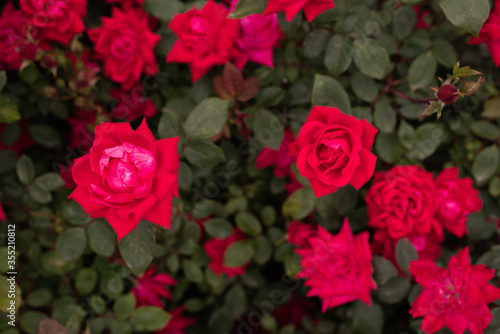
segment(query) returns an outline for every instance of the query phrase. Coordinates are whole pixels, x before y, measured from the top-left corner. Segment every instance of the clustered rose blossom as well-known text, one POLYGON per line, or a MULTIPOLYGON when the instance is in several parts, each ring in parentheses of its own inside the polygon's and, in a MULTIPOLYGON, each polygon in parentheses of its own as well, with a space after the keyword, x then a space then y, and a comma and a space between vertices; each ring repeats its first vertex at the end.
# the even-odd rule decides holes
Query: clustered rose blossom
MULTIPOLYGON (((244 67, 248 60, 270 67, 274 67, 273 54, 273 48, 279 45, 279 41, 284 35, 279 25, 278 19, 276 14, 266 15, 255 14, 239 19, 240 31, 240 35, 236 42, 237 48, 240 50, 241 56, 235 60, 235 65, 240 69, 244 67)), ((233 0, 231 4, 231 11, 234 10, 239 0, 233 0)))
POLYGON ((493 317, 487 305, 500 297, 500 289, 487 282, 494 277, 494 270, 488 268, 484 265, 470 265, 469 250, 465 248, 459 252, 457 256, 450 258, 447 269, 438 267, 435 263, 429 260, 412 261, 409 269, 418 284, 422 285, 422 293, 413 301, 410 313, 415 317, 424 317, 421 328, 425 333, 433 333, 445 327, 451 330, 453 334, 463 334, 467 329, 473 334, 482 334, 484 329, 488 326, 493 317))
POLYGON ((288 233, 287 242, 301 248, 305 248, 310 247, 309 241, 310 237, 314 236, 316 234, 317 230, 315 226, 311 224, 303 223, 293 220, 288 227, 288 233))
POLYGON ((494 8, 491 12, 489 17, 482 27, 480 33, 478 37, 473 36, 467 44, 472 45, 487 43, 486 44, 489 49, 492 56, 494 62, 497 67, 500 65, 500 33, 499 35, 500 27, 500 0, 495 0, 494 8))
POLYGON ((172 317, 165 328, 159 331, 156 331, 155 334, 184 334, 186 328, 196 323, 195 319, 187 317, 183 317, 182 314, 185 310, 185 306, 181 306, 169 312, 172 317))
POLYGON ((165 272, 157 273, 157 268, 151 267, 144 272, 141 276, 137 278, 135 286, 131 290, 137 300, 136 307, 148 305, 151 305, 163 308, 163 302, 160 297, 168 299, 172 298, 171 292, 167 288, 168 285, 176 285, 178 282, 165 272))
POLYGON ((132 121, 141 117, 150 118, 154 116, 157 111, 156 107, 151 99, 146 97, 144 88, 142 84, 137 84, 129 90, 115 89, 110 90, 109 94, 116 102, 112 110, 112 114, 119 119, 124 119, 128 121, 132 121))
POLYGON ((49 41, 55 41, 67 46, 76 34, 84 33, 85 27, 83 20, 87 14, 87 0, 20 0, 21 9, 26 15, 31 26, 36 28, 40 40, 49 41))
POLYGON ((310 22, 317 16, 322 12, 328 9, 335 7, 334 0, 269 0, 269 1, 264 12, 264 15, 276 13, 285 11, 286 16, 286 20, 290 21, 296 16, 298 12, 302 9, 308 21, 310 22))
POLYGON ((415 25, 416 30, 417 29, 427 29, 431 27, 432 26, 428 21, 431 11, 428 9, 422 9, 420 6, 416 5, 412 7, 414 11, 417 15, 417 21, 415 25))
POLYGON ((5 213, 1 204, 1 201, 0 204, 0 221, 5 221, 7 219, 5 213))
POLYGON ((316 106, 312 109, 295 142, 290 145, 291 154, 297 157, 297 167, 301 175, 308 179, 316 196, 320 197, 334 192, 348 184, 359 190, 373 175, 377 158, 370 151, 373 145, 375 136, 378 130, 365 120, 359 120, 352 116, 346 115, 337 108, 316 106))
POLYGON ((290 129, 285 129, 284 133, 284 137, 278 151, 269 148, 265 148, 261 151, 257 157, 256 162, 256 168, 264 168, 274 166, 273 172, 275 176, 282 177, 289 176, 291 172, 290 167, 297 159, 290 154, 289 146, 294 140, 294 136, 290 129))
POLYGON ((369 220, 368 225, 376 230, 373 239, 372 248, 375 254, 381 254, 395 263, 395 246, 401 238, 407 238, 415 247, 419 254, 420 258, 434 260, 440 256, 441 252, 440 244, 444 239, 444 228, 461 238, 466 232, 466 221, 468 215, 480 210, 482 206, 482 200, 478 197, 479 191, 474 189, 471 178, 458 179, 458 168, 450 168, 443 170, 435 180, 432 174, 416 166, 397 166, 388 171, 375 173, 372 186, 366 196, 367 207, 369 220))
POLYGON ((179 157, 177 151, 179 137, 156 140, 149 129, 145 120, 140 125, 134 132, 128 123, 103 123, 95 128, 95 140, 89 154, 76 159, 72 170, 74 180, 78 186, 69 197, 79 203, 88 215, 94 218, 105 217, 117 234, 119 240, 136 228, 142 218, 155 224, 169 229, 172 203, 172 195, 178 197, 178 179, 179 157))
POLYGON ((204 247, 205 250, 210 259, 210 268, 218 275, 225 273, 228 277, 239 276, 243 275, 245 271, 248 264, 246 264, 240 267, 228 267, 224 266, 224 255, 229 246, 238 241, 245 240, 246 238, 245 236, 239 229, 235 228, 232 235, 224 239, 211 239, 205 242, 204 247))
POLYGON ((372 256, 368 239, 370 234, 366 231, 354 236, 346 219, 338 235, 333 235, 322 227, 318 226, 316 235, 308 237, 309 244, 296 250, 301 257, 301 270, 296 277, 306 279, 305 285, 311 288, 306 296, 318 296, 322 301, 322 313, 330 308, 354 301, 358 299, 371 306, 370 291, 377 288, 372 276, 373 270, 371 262, 372 256))
POLYGON ((102 17, 103 25, 100 27, 88 30, 88 35, 91 41, 95 43, 94 50, 96 54, 96 58, 104 62, 104 72, 105 76, 109 77, 114 81, 122 84, 122 88, 126 90, 131 89, 136 82, 140 79, 141 74, 152 75, 158 73, 156 59, 153 49, 160 40, 160 36, 151 32, 148 25, 147 15, 142 14, 131 8, 126 8, 123 11, 113 6, 111 18, 102 17))
MULTIPOLYGON (((23 61, 31 61, 36 59, 41 46, 36 38, 37 29, 30 25, 24 13, 20 10, 16 10, 10 0, 4 7, 0 16, 0 69, 19 69, 23 61)), ((44 49, 49 49, 48 45, 44 44, 44 49)))

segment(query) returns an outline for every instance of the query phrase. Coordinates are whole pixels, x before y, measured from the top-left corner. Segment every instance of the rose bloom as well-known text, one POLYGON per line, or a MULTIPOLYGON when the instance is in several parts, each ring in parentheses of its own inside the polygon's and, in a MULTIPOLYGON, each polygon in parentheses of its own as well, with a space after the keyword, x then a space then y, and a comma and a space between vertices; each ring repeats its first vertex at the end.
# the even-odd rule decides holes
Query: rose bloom
POLYGON ((467 232, 467 216, 472 213, 479 211, 482 207, 482 201, 479 196, 479 191, 473 187, 473 180, 470 178, 459 179, 459 172, 457 168, 447 168, 441 172, 435 181, 436 191, 437 191, 438 209, 436 215, 437 220, 443 225, 443 227, 458 237, 463 237, 467 232))
POLYGON ((134 132, 128 123, 103 123, 95 128, 95 140, 89 154, 76 159, 72 171, 74 180, 78 186, 69 197, 79 203, 88 215, 94 218, 105 217, 117 234, 119 240, 136 228, 142 218, 154 224, 169 228, 172 203, 172 195, 178 197, 178 178, 179 156, 177 150, 179 137, 156 140, 149 129, 145 120, 140 125, 134 132))
MULTIPOLYGON (((369 220, 368 225, 376 229, 386 229, 391 238, 397 239, 412 234, 422 235, 430 233, 437 224, 435 217, 437 202, 437 195, 433 179, 433 175, 416 166, 397 166, 386 172, 381 172, 375 173, 372 185, 366 196, 367 208, 369 220)), ((438 227, 436 232, 443 234, 438 227)))
POLYGON ((151 305, 163 308, 163 303, 161 297, 168 299, 173 298, 170 292, 167 288, 168 285, 176 285, 178 282, 166 273, 158 273, 155 267, 151 267, 139 277, 137 278, 135 286, 130 290, 136 298, 136 307, 151 305))
POLYGON ((128 8, 122 11, 116 7, 113 7, 111 18, 102 17, 103 25, 100 27, 88 30, 88 35, 91 41, 95 43, 94 50, 96 54, 96 58, 104 61, 104 72, 105 76, 109 77, 114 81, 121 84, 123 89, 128 90, 140 79, 141 73, 148 75, 153 75, 158 73, 157 63, 153 49, 160 40, 160 36, 151 32, 149 28, 147 16, 139 13, 135 9, 128 8))
MULTIPOLYGON (((279 45, 279 41, 284 35, 280 27, 276 14, 266 15, 254 14, 238 20, 240 25, 240 36, 236 42, 242 56, 235 60, 235 64, 239 69, 243 68, 247 61, 250 61, 274 68, 273 53, 273 48, 279 45)), ((238 0, 232 0, 231 11, 235 9, 238 0)))
POLYGON ((22 10, 28 18, 30 24, 38 30, 40 39, 50 41, 58 42, 67 46, 76 34, 82 33, 85 29, 85 25, 83 19, 87 14, 87 0, 20 0, 20 5, 22 10))
POLYGON ((190 326, 196 323, 196 319, 181 316, 185 309, 185 306, 181 306, 169 312, 172 317, 165 328, 159 331, 156 331, 155 334, 185 334, 185 329, 190 326))
POLYGON ((239 276, 243 275, 249 263, 246 264, 240 267, 228 267, 224 266, 224 254, 230 245, 237 241, 245 240, 247 238, 236 228, 235 228, 232 235, 224 239, 211 239, 205 242, 204 247, 205 250, 210 259, 210 268, 218 275, 225 273, 228 277, 239 276))
POLYGON ((486 43, 486 44, 489 49, 492 56, 494 62, 497 67, 500 65, 500 0, 495 0, 494 8, 491 12, 489 17, 482 27, 480 33, 478 37, 472 37, 468 43, 469 45, 473 45, 486 43))
POLYGON ((153 102, 150 98, 145 97, 143 84, 137 84, 131 90, 115 89, 110 90, 109 94, 115 101, 114 108, 112 109, 112 113, 116 118, 131 121, 141 117, 150 118, 156 114, 157 110, 153 102))
POLYGON ((97 114, 97 110, 77 110, 75 113, 75 117, 68 117, 67 120, 68 124, 70 125, 72 130, 71 134, 70 147, 75 149, 79 149, 83 153, 88 153, 94 141, 94 136, 93 129, 95 122, 97 114))
MULTIPOLYGON (((0 69, 19 69, 23 61, 31 61, 35 60, 40 49, 38 42, 33 34, 34 30, 29 24, 26 18, 21 10, 16 10, 10 0, 4 7, 0 16, 0 69)), ((48 45, 44 45, 44 49, 49 49, 48 45)))
POLYGON ((433 333, 446 326, 453 334, 463 334, 467 329, 473 334, 481 334, 493 318, 487 304, 500 298, 500 289, 487 282, 494 277, 494 270, 488 268, 484 265, 470 265, 468 247, 459 252, 457 256, 450 258, 447 269, 438 267, 434 262, 427 260, 411 261, 409 269, 418 284, 422 285, 422 293, 413 301, 410 313, 415 317, 424 317, 421 328, 425 333, 433 333))
POLYGON ((296 277, 306 279, 305 285, 311 287, 306 296, 318 296, 322 301, 322 313, 330 308, 354 301, 359 299, 371 306, 370 291, 377 288, 372 276, 373 270, 371 262, 372 256, 368 239, 370 235, 366 231, 354 236, 346 219, 338 235, 333 235, 319 225, 317 235, 309 238, 309 246, 295 250, 301 257, 302 270, 296 277))
POLYGON ((359 120, 352 116, 346 115, 337 108, 315 106, 311 111, 295 142, 290 145, 291 154, 297 157, 297 167, 301 175, 308 179, 316 196, 320 197, 334 192, 350 183, 354 188, 359 189, 372 177, 375 167, 377 157, 370 152, 373 145, 377 129, 365 120, 359 120))
POLYGON ((274 166, 273 172, 275 176, 280 177, 284 177, 289 175, 290 169, 290 165, 296 161, 296 158, 290 154, 289 146, 294 140, 294 136, 290 129, 286 129, 284 132, 284 137, 278 151, 272 149, 266 148, 262 149, 262 150, 257 157, 256 162, 256 168, 260 169, 272 166, 274 166))
POLYGON ((284 11, 286 15, 286 20, 291 21, 302 8, 308 21, 310 22, 323 11, 333 8, 335 5, 333 0, 269 0, 266 8, 263 14, 266 15, 280 12, 284 11))
POLYGON ((1 202, 0 203, 0 221, 5 221, 7 219, 4 211, 2 207, 1 202))
POLYGON ((305 223, 297 222, 299 221, 295 220, 288 226, 288 235, 287 242, 301 248, 305 248, 310 247, 309 240, 312 236, 315 236, 317 231, 315 226, 305 223))
POLYGON ((216 4, 213 0, 209 0, 201 11, 195 8, 184 13, 175 15, 172 21, 170 22, 169 27, 179 38, 175 43, 167 56, 166 61, 169 62, 189 64, 193 82, 199 79, 203 76, 215 65, 222 65, 228 62, 233 58, 240 55, 235 47, 235 43, 239 36, 239 20, 226 18, 229 12, 227 8, 223 5, 216 4))

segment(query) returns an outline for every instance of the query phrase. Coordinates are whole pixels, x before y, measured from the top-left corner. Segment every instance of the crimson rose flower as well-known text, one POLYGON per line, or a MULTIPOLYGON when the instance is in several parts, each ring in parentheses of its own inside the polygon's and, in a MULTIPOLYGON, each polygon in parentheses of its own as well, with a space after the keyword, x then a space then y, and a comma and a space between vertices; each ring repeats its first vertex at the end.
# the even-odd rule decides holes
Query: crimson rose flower
POLYGON ((140 13, 132 8, 128 8, 122 11, 115 6, 112 10, 112 18, 102 17, 103 25, 100 27, 88 30, 88 35, 91 41, 95 43, 94 50, 97 55, 96 57, 104 62, 104 74, 109 77, 114 81, 122 84, 122 88, 126 90, 131 88, 140 78, 142 72, 149 76, 158 73, 156 59, 153 50, 155 46, 160 40, 160 36, 151 32, 149 28, 147 16, 140 13))
POLYGON ((185 310, 185 306, 181 306, 169 312, 172 317, 165 328, 161 330, 155 332, 155 334, 185 334, 184 329, 196 323, 195 319, 187 317, 183 317, 182 314, 185 310))
POLYGON ((287 242, 292 244, 301 248, 305 248, 310 247, 309 242, 309 238, 316 235, 316 230, 315 226, 306 223, 302 223, 295 220, 288 226, 288 235, 287 242))
POLYGON ((296 277, 307 279, 305 285, 312 288, 306 296, 317 296, 322 299, 322 312, 333 307, 360 299, 367 304, 371 304, 370 290, 376 289, 376 284, 372 278, 373 270, 371 262, 372 256, 368 240, 370 235, 366 231, 354 236, 346 219, 338 235, 333 235, 319 225, 317 235, 309 238, 309 246, 295 250, 302 257, 301 262, 302 270, 296 277))
POLYGON ((237 241, 244 240, 246 239, 243 233, 240 232, 239 229, 235 228, 232 235, 224 239, 211 239, 205 242, 204 247, 205 250, 210 259, 210 267, 216 274, 220 275, 223 273, 230 277, 236 276, 240 276, 244 274, 245 270, 249 263, 246 264, 240 267, 228 267, 224 266, 224 256, 225 252, 230 245, 237 241))
POLYGON ((480 33, 478 37, 472 37, 468 43, 469 45, 473 45, 486 43, 486 44, 489 49, 492 56, 494 62, 497 67, 500 65, 500 0, 495 0, 494 8, 491 12, 489 17, 482 27, 480 33))
POLYGON ((172 297, 171 292, 167 289, 167 285, 176 285, 178 282, 166 273, 156 273, 157 271, 155 267, 151 267, 139 277, 137 279, 136 284, 131 290, 137 301, 136 307, 148 305, 151 305, 163 308, 163 303, 160 297, 171 299, 172 297))
POLYGON ((89 154, 76 159, 72 170, 74 180, 78 186, 69 197, 79 203, 88 215, 94 218, 105 217, 117 234, 119 240, 136 228, 142 218, 158 225, 169 228, 172 202, 172 196, 178 197, 178 177, 179 157, 177 150, 179 137, 156 140, 149 129, 145 120, 140 125, 134 132, 128 123, 103 123, 95 128, 95 140, 89 154))
POLYGON ((7 219, 4 211, 0 202, 0 221, 5 221, 7 219))
POLYGON ((458 237, 463 237, 467 232, 467 216, 472 213, 479 211, 482 207, 482 201, 479 196, 479 191, 473 187, 473 182, 471 178, 467 178, 459 179, 459 172, 457 168, 447 168, 441 172, 435 181, 436 191, 437 191, 438 209, 436 215, 437 220, 443 225, 443 227, 458 237))
POLYGON ((354 188, 359 189, 373 176, 377 157, 370 152, 373 145, 377 129, 365 120, 358 120, 353 116, 346 115, 337 108, 315 106, 311 111, 295 142, 290 145, 291 154, 297 156, 297 167, 302 175, 308 179, 316 196, 320 197, 335 192, 339 188, 351 184, 354 188))
POLYGON ((167 56, 166 61, 169 62, 189 64, 193 82, 199 79, 203 76, 215 65, 222 65, 228 62, 239 54, 235 46, 235 42, 239 35, 239 20, 226 18, 229 12, 227 8, 220 4, 216 4, 213 0, 209 0, 201 11, 195 8, 184 13, 175 15, 172 21, 170 22, 169 27, 179 38, 175 43, 167 56))
POLYGON ((85 30, 85 26, 83 19, 87 14, 87 0, 20 0, 20 5, 22 10, 26 15, 30 24, 39 31, 39 38, 42 40, 55 41, 68 46, 75 34, 81 33, 85 30))
POLYGON ((487 282, 494 277, 494 270, 488 268, 484 265, 470 265, 468 247, 459 252, 457 256, 450 258, 447 269, 438 267, 434 262, 427 260, 412 261, 409 269, 415 279, 422 287, 422 291, 412 304, 410 312, 414 317, 424 317, 421 328, 425 333, 433 333, 446 326, 455 334, 463 334, 467 328, 473 334, 481 334, 488 325, 493 317, 487 305, 500 297, 500 289, 487 282))
POLYGON ((262 149, 262 150, 257 157, 256 162, 256 168, 265 168, 271 166, 275 166, 273 171, 275 176, 280 177, 284 177, 290 174, 290 165, 296 161, 296 158, 290 155, 289 145, 294 141, 294 136, 290 129, 286 129, 284 132, 284 137, 278 151, 272 149, 266 148, 262 149))
POLYGON ((153 102, 150 98, 145 97, 143 84, 136 84, 131 90, 115 89, 110 90, 109 95, 117 101, 112 110, 112 114, 119 119, 125 119, 129 122, 141 117, 150 118, 156 114, 157 110, 153 102))
MULTIPOLYGON (((0 69, 19 69, 23 61, 31 61, 36 59, 40 47, 36 38, 38 36, 33 36, 34 30, 29 24, 26 18, 21 10, 16 10, 10 0, 4 7, 0 16, 0 69)), ((45 50, 50 48, 46 45, 43 45, 45 50)))
POLYGON ((265 15, 270 14, 276 13, 284 11, 286 15, 286 20, 291 21, 296 14, 302 9, 308 21, 310 22, 323 11, 333 8, 335 5, 332 0, 269 0, 266 8, 263 14, 265 15))

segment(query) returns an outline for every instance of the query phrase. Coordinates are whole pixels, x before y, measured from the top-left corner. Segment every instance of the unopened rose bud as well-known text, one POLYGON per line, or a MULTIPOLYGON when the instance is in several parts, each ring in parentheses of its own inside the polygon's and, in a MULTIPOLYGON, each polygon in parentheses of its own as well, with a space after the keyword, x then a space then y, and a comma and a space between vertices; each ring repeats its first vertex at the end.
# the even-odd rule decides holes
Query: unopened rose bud
POLYGON ((456 93, 460 92, 456 86, 452 85, 444 85, 439 89, 438 94, 438 98, 445 103, 448 104, 455 102, 458 97, 456 93))
POLYGON ((53 86, 45 86, 42 90, 42 94, 46 97, 50 99, 52 99, 57 96, 57 89, 53 86))
POLYGON ((481 86, 484 81, 484 79, 482 76, 477 82, 473 81, 465 81, 461 89, 461 93, 468 96, 473 95, 481 86))

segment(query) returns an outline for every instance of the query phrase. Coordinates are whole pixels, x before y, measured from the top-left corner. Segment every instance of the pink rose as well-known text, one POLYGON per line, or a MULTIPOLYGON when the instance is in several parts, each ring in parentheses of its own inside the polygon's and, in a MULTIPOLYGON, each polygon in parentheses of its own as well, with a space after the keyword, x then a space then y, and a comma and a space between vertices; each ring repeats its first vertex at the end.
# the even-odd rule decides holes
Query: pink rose
POLYGON ((297 166, 301 175, 308 179, 317 197, 323 196, 335 192, 339 188, 350 184, 357 189, 361 188, 365 183, 369 181, 374 171, 377 157, 370 152, 373 145, 377 129, 365 120, 359 120, 352 116, 347 116, 337 108, 315 106, 311 111, 296 140, 290 147, 292 154, 297 156, 297 166))
POLYGON ((163 302, 161 298, 171 299, 172 295, 166 286, 171 285, 176 285, 178 282, 165 272, 157 273, 156 268, 152 267, 147 270, 139 277, 137 279, 136 284, 131 291, 137 299, 136 307, 151 305, 163 308, 163 302))
POLYGON ((318 15, 325 10, 333 8, 335 5, 332 0, 269 0, 268 4, 264 12, 264 16, 265 15, 276 13, 284 11, 286 15, 286 20, 291 21, 302 8, 308 21, 310 22, 318 15))
POLYGON ((89 154, 76 159, 72 170, 74 180, 78 186, 69 197, 79 203, 87 213, 94 218, 105 217, 116 232, 119 240, 136 228, 142 218, 154 224, 169 228, 172 202, 172 196, 178 197, 178 177, 179 157, 177 150, 179 137, 156 140, 149 129, 145 120, 140 125, 134 132, 128 123, 103 123, 95 128, 95 140, 89 154))

